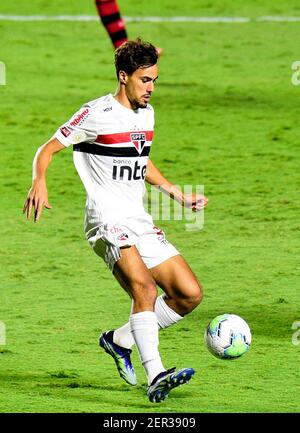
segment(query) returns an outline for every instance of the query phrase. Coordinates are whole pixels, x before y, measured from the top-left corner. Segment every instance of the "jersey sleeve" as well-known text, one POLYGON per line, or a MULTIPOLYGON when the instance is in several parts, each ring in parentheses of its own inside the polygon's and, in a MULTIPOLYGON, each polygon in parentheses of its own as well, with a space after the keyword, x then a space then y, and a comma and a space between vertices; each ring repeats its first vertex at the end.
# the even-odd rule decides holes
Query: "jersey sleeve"
POLYGON ((97 133, 96 116, 94 110, 89 105, 85 105, 71 117, 71 119, 59 128, 54 135, 65 147, 83 142, 94 142, 97 137, 97 133))

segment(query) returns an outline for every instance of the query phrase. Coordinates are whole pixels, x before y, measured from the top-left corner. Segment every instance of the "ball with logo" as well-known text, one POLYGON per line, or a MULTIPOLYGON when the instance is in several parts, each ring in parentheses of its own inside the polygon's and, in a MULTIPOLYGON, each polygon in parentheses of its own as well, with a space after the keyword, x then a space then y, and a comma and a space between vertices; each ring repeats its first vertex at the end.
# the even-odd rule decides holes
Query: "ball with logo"
POLYGON ((251 331, 246 321, 239 316, 234 314, 222 314, 215 317, 208 325, 205 331, 204 338, 206 344, 209 351, 215 356, 222 359, 232 359, 240 357, 248 351, 251 343, 251 331))

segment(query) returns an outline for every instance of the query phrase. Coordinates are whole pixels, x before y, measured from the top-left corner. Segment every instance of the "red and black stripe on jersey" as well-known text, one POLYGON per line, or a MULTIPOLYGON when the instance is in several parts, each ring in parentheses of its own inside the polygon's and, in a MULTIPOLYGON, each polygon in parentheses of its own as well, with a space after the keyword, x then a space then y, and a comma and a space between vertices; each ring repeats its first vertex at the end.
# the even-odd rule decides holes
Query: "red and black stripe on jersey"
POLYGON ((85 142, 73 145, 73 150, 75 151, 98 155, 114 157, 141 157, 149 155, 153 136, 153 131, 139 131, 137 132, 128 132, 111 134, 99 135, 96 139, 94 143, 89 143, 85 142), (141 137, 145 139, 138 140, 141 137))
POLYGON ((115 157, 139 157, 148 156, 150 152, 150 146, 144 146, 144 147, 140 155, 135 147, 130 146, 126 147, 116 147, 100 146, 94 143, 81 143, 73 146, 73 151, 83 152, 91 154, 115 157))

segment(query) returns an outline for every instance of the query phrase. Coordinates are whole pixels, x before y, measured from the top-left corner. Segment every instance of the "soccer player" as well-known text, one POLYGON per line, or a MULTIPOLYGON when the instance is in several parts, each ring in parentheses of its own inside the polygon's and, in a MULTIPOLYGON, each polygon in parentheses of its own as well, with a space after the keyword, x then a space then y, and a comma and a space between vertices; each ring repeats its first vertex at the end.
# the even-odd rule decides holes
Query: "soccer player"
MULTIPOLYGON (((121 45, 128 40, 127 32, 125 24, 120 12, 120 9, 116 0, 95 0, 97 11, 103 25, 105 27, 108 34, 115 49, 116 49, 121 45)), ((162 53, 162 48, 156 47, 157 52, 159 57, 162 53)))
POLYGON ((166 240, 164 232, 154 225, 152 218, 143 208, 143 195, 145 191, 145 181, 155 186, 182 204, 196 211, 203 210, 208 201, 205 196, 198 194, 185 195, 168 180, 163 175, 149 158, 154 126, 154 111, 149 101, 158 77, 157 52, 153 45, 137 39, 123 44, 115 52, 115 63, 118 85, 115 95, 108 94, 86 104, 67 122, 58 129, 52 138, 37 150, 33 163, 33 181, 23 208, 29 221, 33 211, 35 223, 39 220, 43 207, 50 208, 46 183, 46 171, 54 154, 69 146, 73 146, 74 163, 86 190, 85 233, 88 241, 93 249, 105 262, 122 288, 127 291, 132 300, 132 308, 128 323, 117 329, 104 332, 99 339, 100 346, 113 357, 121 377, 132 386, 138 382, 130 357, 131 348, 135 343, 148 380, 148 396, 151 402, 162 402, 172 389, 189 381, 195 372, 193 368, 171 369, 165 368, 158 349, 159 342, 158 331, 176 323, 198 306, 202 298, 201 285, 187 263, 174 246, 166 240), (164 291, 163 295, 157 297, 157 285, 164 291))

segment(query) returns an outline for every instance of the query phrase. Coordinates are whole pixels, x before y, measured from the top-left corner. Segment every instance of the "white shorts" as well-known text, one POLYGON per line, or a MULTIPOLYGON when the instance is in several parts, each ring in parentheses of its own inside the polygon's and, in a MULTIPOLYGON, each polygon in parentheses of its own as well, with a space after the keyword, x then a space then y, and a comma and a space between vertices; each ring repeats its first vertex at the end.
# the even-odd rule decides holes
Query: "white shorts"
POLYGON ((148 213, 134 218, 130 217, 116 223, 104 223, 95 227, 87 226, 88 230, 86 236, 88 241, 97 255, 101 257, 112 271, 117 260, 121 259, 121 254, 120 247, 135 245, 139 252, 143 261, 149 269, 158 265, 169 258, 180 254, 174 246, 166 240, 164 232, 153 224, 152 218, 148 213))

